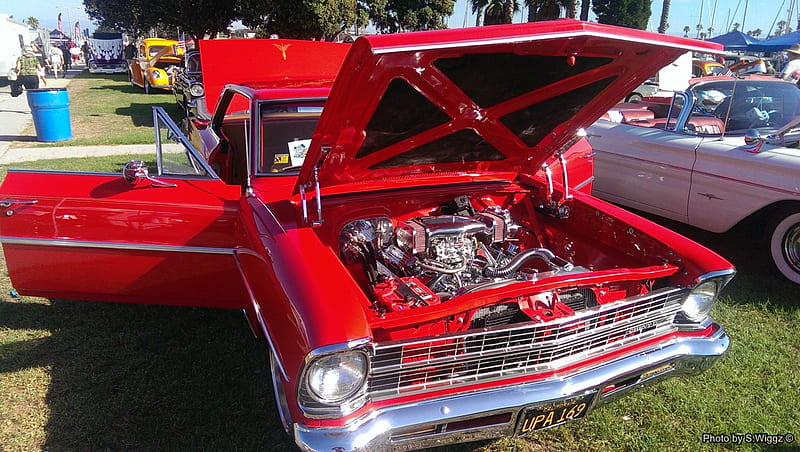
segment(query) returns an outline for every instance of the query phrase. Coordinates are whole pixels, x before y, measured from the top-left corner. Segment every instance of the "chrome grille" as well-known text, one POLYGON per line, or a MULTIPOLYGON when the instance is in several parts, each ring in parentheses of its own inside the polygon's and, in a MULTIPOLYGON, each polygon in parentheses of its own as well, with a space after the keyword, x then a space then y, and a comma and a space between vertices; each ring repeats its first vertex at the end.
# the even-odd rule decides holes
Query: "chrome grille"
POLYGON ((615 349, 676 330, 673 320, 686 293, 685 289, 668 288, 585 310, 571 317, 544 323, 528 323, 472 330, 465 332, 435 336, 413 341, 396 341, 376 344, 369 379, 369 393, 373 401, 420 393, 430 390, 504 379, 561 368, 615 349))

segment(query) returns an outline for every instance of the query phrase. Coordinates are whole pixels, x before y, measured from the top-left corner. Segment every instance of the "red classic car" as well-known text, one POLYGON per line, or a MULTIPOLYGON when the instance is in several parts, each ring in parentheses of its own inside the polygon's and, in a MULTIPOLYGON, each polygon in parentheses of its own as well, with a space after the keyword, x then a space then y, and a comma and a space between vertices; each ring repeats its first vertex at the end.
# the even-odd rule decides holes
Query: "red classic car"
MULTIPOLYGON (((153 162, 130 161, 120 175, 10 170, 0 190, 0 232, 11 280, 20 294, 90 300, 203 306, 243 310, 254 334, 268 344, 276 403, 286 430, 303 450, 402 450, 509 435, 523 435, 586 416, 594 407, 660 378, 700 373, 728 350, 729 338, 709 314, 716 297, 735 271, 729 262, 688 239, 574 188, 568 167, 590 155, 579 132, 663 65, 685 51, 717 52, 717 44, 563 19, 559 21, 366 37, 343 49, 330 43, 263 41, 259 57, 275 54, 257 81, 219 86, 219 77, 204 75, 210 100, 219 97, 212 121, 204 131, 209 148, 199 153, 159 109, 155 110, 157 145, 153 162), (313 47, 326 52, 311 57, 313 47)), ((213 53, 211 40, 200 48, 213 53)))

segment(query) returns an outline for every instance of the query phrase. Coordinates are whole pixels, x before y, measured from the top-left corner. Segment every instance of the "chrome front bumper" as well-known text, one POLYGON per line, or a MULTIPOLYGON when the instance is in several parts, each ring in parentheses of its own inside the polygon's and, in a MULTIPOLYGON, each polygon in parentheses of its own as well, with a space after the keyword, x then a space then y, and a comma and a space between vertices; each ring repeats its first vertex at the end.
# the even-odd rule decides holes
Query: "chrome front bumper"
POLYGON ((709 337, 676 339, 591 369, 564 377, 395 406, 379 409, 353 425, 342 428, 310 428, 294 423, 295 441, 303 451, 332 451, 410 450, 514 435, 520 414, 524 408, 546 402, 583 395, 590 391, 597 391, 596 405, 604 403, 644 384, 679 375, 695 375, 705 370, 727 351, 730 341, 722 327, 717 326, 717 330, 709 337))

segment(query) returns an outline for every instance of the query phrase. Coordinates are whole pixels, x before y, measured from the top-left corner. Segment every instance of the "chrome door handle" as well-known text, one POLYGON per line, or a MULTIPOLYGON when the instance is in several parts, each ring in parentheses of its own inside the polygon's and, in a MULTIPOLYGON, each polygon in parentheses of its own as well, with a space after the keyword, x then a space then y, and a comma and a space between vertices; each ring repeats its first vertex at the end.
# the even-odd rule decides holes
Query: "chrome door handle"
POLYGON ((0 207, 5 208, 11 207, 13 205, 32 205, 38 203, 38 200, 28 200, 26 201, 24 200, 6 199, 0 201, 0 207))
POLYGON ((7 199, 3 200, 0 200, 0 208, 7 209, 5 215, 10 217, 10 216, 14 215, 15 211, 14 209, 8 209, 9 208, 13 206, 28 205, 33 205, 39 202, 36 200, 24 200, 7 199))

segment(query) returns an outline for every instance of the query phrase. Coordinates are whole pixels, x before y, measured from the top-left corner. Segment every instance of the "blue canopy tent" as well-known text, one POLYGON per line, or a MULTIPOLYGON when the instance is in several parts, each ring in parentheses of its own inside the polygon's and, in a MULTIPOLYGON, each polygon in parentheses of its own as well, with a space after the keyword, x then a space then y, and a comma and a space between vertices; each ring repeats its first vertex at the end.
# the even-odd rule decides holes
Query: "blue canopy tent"
POLYGON ((800 31, 796 31, 782 35, 769 39, 751 44, 747 48, 748 51, 757 52, 778 52, 791 47, 794 44, 800 43, 800 31))
POLYGON ((750 45, 761 42, 755 38, 739 31, 731 31, 731 32, 708 39, 708 41, 718 43, 723 45, 726 51, 745 51, 750 45))

